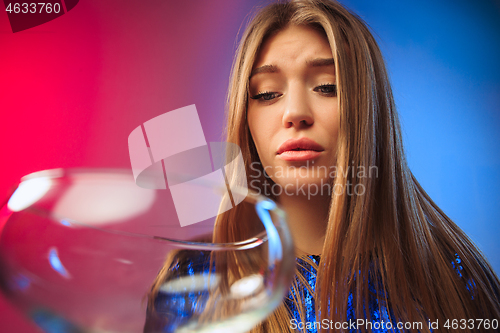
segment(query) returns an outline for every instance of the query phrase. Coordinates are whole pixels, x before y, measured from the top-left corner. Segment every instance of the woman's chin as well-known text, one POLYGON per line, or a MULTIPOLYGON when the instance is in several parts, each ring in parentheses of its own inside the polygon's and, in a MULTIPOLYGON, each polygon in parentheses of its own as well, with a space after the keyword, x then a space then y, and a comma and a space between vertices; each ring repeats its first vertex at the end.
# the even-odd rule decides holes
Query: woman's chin
POLYGON ((332 188, 332 180, 328 178, 298 177, 273 179, 274 183, 273 185, 268 185, 268 190, 275 197, 284 195, 289 196, 302 196, 308 198, 312 198, 318 196, 330 196, 332 188))

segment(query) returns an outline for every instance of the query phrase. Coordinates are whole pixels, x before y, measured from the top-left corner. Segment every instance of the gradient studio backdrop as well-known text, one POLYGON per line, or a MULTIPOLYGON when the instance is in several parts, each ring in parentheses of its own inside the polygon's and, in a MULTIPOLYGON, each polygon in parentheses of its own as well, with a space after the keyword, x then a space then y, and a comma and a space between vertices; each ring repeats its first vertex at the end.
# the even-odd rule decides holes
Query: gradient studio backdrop
MULTIPOLYGON (((201 1, 159 1, 81 0, 74 9, 57 19, 25 31, 13 34, 2 4, 0 15, 0 202, 5 200, 20 177, 42 169, 77 167, 130 167, 126 138, 134 128, 157 115, 187 105, 196 104, 207 141, 220 141, 225 93, 239 29, 256 6, 265 2, 223 0, 201 1)), ((486 254, 496 271, 500 273, 500 211, 498 204, 500 200, 500 63, 500 3, 496 0, 417 1, 407 5, 395 0, 386 1, 344 0, 343 3, 358 13, 375 31, 386 58, 403 127, 408 158, 413 171, 423 186, 444 211, 464 229, 486 254)), ((0 301, 0 332, 40 332, 2 297, 0 301)))

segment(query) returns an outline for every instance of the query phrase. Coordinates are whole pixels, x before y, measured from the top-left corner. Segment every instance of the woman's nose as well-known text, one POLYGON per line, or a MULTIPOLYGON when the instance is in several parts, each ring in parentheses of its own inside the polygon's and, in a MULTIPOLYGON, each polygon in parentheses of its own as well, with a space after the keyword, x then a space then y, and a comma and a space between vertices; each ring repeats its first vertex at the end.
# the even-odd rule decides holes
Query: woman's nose
POLYGON ((308 101, 307 96, 307 89, 301 85, 297 85, 293 87, 290 87, 288 92, 285 97, 285 101, 283 117, 283 124, 286 128, 293 127, 307 127, 311 126, 314 122, 313 114, 308 101))

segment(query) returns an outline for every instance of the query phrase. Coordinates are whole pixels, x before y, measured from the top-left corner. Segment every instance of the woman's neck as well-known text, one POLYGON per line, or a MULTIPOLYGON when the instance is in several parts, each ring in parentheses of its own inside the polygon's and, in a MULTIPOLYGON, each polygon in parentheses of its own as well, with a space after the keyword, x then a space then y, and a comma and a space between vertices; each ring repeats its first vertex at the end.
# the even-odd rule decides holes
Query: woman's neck
POLYGON ((300 196, 294 195, 290 196, 282 195, 277 199, 287 216, 287 221, 291 231, 298 254, 312 254, 317 255, 321 254, 326 233, 326 228, 328 220, 328 213, 330 201, 330 196, 300 196))

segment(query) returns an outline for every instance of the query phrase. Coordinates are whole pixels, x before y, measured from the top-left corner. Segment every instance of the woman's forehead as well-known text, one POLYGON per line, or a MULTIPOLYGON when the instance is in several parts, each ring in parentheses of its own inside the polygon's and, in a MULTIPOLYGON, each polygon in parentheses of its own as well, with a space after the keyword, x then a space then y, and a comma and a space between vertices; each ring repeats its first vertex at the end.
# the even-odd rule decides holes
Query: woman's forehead
POLYGON ((289 26, 265 40, 257 55, 250 77, 260 73, 272 73, 279 72, 280 68, 285 68, 296 65, 311 67, 333 65, 333 57, 330 45, 325 35, 313 28, 306 26, 289 26))
POLYGON ((289 26, 266 39, 263 43, 257 55, 253 68, 287 59, 292 60, 306 61, 306 59, 319 58, 333 58, 331 48, 326 36, 317 30, 307 26, 289 26))

